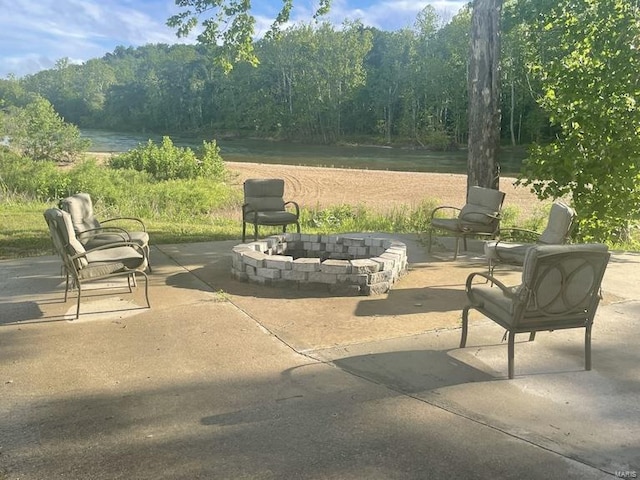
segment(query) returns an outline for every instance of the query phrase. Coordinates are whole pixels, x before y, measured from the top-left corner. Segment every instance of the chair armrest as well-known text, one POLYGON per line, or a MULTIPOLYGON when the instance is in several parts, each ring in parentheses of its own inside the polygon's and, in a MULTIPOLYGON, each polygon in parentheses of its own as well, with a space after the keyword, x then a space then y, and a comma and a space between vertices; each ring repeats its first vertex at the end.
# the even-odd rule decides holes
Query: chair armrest
MULTIPOLYGON (((465 214, 462 214, 459 218, 459 220, 464 221, 465 221, 465 215, 482 215, 488 218, 495 220, 500 220, 501 216, 500 212, 489 213, 485 212, 475 211, 473 212, 469 212, 465 214)), ((476 219, 476 221, 471 220, 467 220, 471 223, 478 223, 476 219)))
POLYGON ((541 233, 536 231, 515 227, 500 229, 499 234, 500 241, 506 240, 502 237, 504 233, 509 239, 520 238, 526 238, 527 243, 533 243, 537 241, 540 237, 541 233))
POLYGON ((485 283, 490 282, 499 288, 505 296, 512 299, 517 297, 513 294, 513 290, 505 285, 493 276, 483 272, 472 272, 467 278, 465 288, 468 297, 473 300, 473 296, 472 287, 475 277, 481 277, 485 279, 485 283))
POLYGON ((143 221, 140 219, 136 217, 114 217, 116 218, 112 218, 100 221, 101 224, 117 221, 133 221, 139 224, 143 231, 146 232, 146 227, 143 221))
POLYGON ((295 209, 296 216, 300 217, 299 216, 300 209, 298 203, 294 201, 288 201, 284 203, 285 210, 287 205, 293 205, 295 209))
POLYGON ((94 237, 98 236, 104 233, 111 233, 120 236, 124 242, 130 242, 131 240, 130 236, 127 230, 117 227, 97 227, 99 228, 88 229, 77 233, 77 235, 84 235, 89 234, 89 236, 94 237))
POLYGON ((73 260, 84 257, 89 253, 101 250, 104 250, 119 247, 130 247, 136 250, 146 259, 147 255, 146 250, 140 245, 134 242, 122 241, 124 242, 116 242, 95 247, 78 254, 71 256, 71 260, 73 260))
POLYGON ((445 209, 450 209, 459 212, 461 211, 461 208, 452 206, 448 206, 444 205, 446 206, 440 206, 433 209, 431 213, 430 218, 433 219, 438 211, 445 209))

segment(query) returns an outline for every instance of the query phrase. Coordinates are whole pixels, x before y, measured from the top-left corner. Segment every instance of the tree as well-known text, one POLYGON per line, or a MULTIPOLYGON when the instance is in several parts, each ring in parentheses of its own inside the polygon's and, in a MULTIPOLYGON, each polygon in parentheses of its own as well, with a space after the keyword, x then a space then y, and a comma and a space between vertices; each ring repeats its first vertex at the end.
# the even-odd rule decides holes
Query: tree
MULTIPOLYGON (((177 29, 177 35, 181 37, 189 35, 198 24, 201 16, 207 16, 202 22, 202 31, 197 37, 198 42, 207 45, 222 44, 222 49, 216 60, 227 72, 231 71, 234 65, 239 62, 247 62, 253 65, 258 65, 259 61, 255 53, 253 39, 255 24, 255 18, 250 14, 251 2, 247 0, 174 0, 177 5, 185 10, 169 18, 166 25, 177 29)), ((289 21, 293 0, 282 0, 283 5, 267 35, 268 39, 280 35, 280 28, 289 21)), ((332 0, 319 0, 319 5, 314 18, 321 16, 328 12, 332 0)))
POLYGON ((640 8, 634 0, 561 0, 544 11, 537 11, 537 22, 531 22, 527 38, 532 56, 530 60, 532 73, 541 81, 543 91, 538 103, 551 115, 551 122, 559 128, 560 134, 552 144, 535 146, 523 170, 521 184, 530 185, 541 199, 570 196, 577 212, 578 224, 577 237, 583 241, 624 241, 629 220, 638 220, 640 209, 640 53, 640 8))
MULTIPOLYGON (((499 51, 500 17, 502 0, 474 0, 470 54, 469 85, 470 106, 469 119, 469 137, 468 184, 497 188, 498 184, 497 154, 500 135, 500 112, 499 51)), ((250 14, 251 2, 246 0, 176 0, 176 4, 185 10, 169 18, 167 25, 177 29, 178 36, 188 35, 198 24, 202 16, 206 17, 202 22, 203 31, 198 36, 198 41, 208 45, 222 44, 222 54, 215 59, 229 72, 236 62, 245 61, 257 66, 259 61, 255 53, 252 39, 256 19, 250 14)), ((266 37, 277 37, 280 33, 280 27, 288 21, 294 0, 283 0, 283 6, 266 37)), ((327 12, 332 0, 319 0, 319 6, 314 18, 327 12)))
POLYGON ((488 188, 499 188, 499 168, 497 160, 500 138, 501 115, 500 110, 500 71, 499 67, 500 41, 500 27, 502 0, 475 0, 473 5, 468 78, 469 105, 468 170, 467 184, 469 188, 476 185, 488 188))
POLYGON ((87 149, 90 141, 80 138, 80 132, 75 125, 67 123, 58 115, 49 101, 37 95, 32 101, 23 108, 19 107, 9 107, 6 113, 0 114, 4 118, 0 118, 1 136, 7 136, 10 141, 10 147, 33 160, 46 161, 67 162, 72 161, 87 149))

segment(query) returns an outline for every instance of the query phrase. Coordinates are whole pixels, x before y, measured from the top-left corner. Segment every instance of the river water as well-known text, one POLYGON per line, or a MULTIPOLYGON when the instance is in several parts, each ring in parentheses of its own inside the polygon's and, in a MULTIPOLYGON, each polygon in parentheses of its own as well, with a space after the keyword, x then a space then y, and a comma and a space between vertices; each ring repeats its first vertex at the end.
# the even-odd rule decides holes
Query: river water
MULTIPOLYGON (((264 140, 223 138, 217 141, 221 155, 225 161, 315 166, 418 172, 466 173, 467 163, 466 150, 451 152, 434 152, 422 149, 380 147, 376 146, 356 146, 312 145, 284 142, 276 142, 264 140)), ((161 135, 124 133, 101 130, 82 130, 81 135, 92 141, 91 151, 100 152, 123 152, 146 143, 150 139, 158 144, 162 140, 161 135)), ((512 153, 508 151, 503 153, 500 163, 503 174, 513 174, 518 173, 524 156, 523 152, 512 153)), ((200 147, 203 139, 175 136, 170 138, 176 146, 200 147)))

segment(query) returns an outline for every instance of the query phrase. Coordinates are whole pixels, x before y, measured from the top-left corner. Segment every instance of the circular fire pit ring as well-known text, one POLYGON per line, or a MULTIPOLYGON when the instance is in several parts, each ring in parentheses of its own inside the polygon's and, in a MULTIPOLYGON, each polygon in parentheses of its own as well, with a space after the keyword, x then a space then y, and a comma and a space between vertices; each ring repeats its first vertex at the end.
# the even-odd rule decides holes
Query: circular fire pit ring
POLYGON ((232 275, 237 279, 263 285, 299 288, 323 289, 343 295, 368 295, 386 293, 397 280, 407 272, 407 258, 406 245, 399 241, 381 238, 290 233, 285 233, 249 243, 233 246, 232 275))

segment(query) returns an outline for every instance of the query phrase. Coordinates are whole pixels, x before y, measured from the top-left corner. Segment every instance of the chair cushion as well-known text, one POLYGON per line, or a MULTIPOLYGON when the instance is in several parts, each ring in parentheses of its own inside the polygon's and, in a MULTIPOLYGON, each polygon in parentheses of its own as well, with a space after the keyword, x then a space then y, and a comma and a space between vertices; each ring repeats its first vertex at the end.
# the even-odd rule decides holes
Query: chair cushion
POLYGON ((296 223, 298 222, 298 217, 293 213, 285 211, 278 211, 268 212, 263 211, 259 212, 249 212, 245 218, 245 222, 256 223, 260 225, 282 225, 296 223))
POLYGON ((85 240, 85 239, 81 232, 92 229, 99 228, 101 225, 94 215, 92 201, 90 195, 86 193, 80 193, 67 197, 60 201, 60 208, 70 214, 72 219, 73 227, 78 234, 80 240, 85 240))
MULTIPOLYGON (((513 321, 514 305, 513 300, 509 297, 499 288, 486 285, 477 285, 472 288, 470 294, 473 305, 485 310, 493 317, 497 317, 502 325, 511 325, 513 321)), ((516 293, 519 287, 511 287, 511 292, 516 293)))
POLYGON ((565 243, 575 215, 574 210, 562 203, 558 202, 554 202, 551 207, 547 225, 545 229, 540 236, 537 243, 544 244, 561 244, 565 243))
POLYGON ((115 233, 102 233, 86 238, 83 242, 86 249, 91 249, 100 246, 117 242, 130 241, 142 246, 148 245, 149 241, 149 236, 147 232, 140 232, 132 231, 134 232, 127 231, 127 233, 122 232, 122 235, 115 233))
POLYGON ((249 205, 250 210, 259 211, 280 211, 284 210, 284 179, 247 179, 244 183, 244 203, 249 205))
POLYGON ((498 210, 492 208, 479 205, 470 204, 466 204, 461 210, 458 218, 464 223, 479 223, 485 225, 489 225, 495 222, 498 214, 498 210))
POLYGON ((504 193, 498 190, 476 186, 469 187, 467 202, 467 204, 480 206, 494 212, 500 211, 505 195, 504 193))
POLYGON ((485 242, 484 248, 485 256, 488 258, 498 260, 513 265, 522 265, 527 251, 527 250, 535 244, 502 242, 494 241, 485 242))
POLYGON ((107 248, 89 252, 87 253, 88 267, 92 271, 88 272, 81 271, 81 278, 89 278, 120 271, 127 269, 137 269, 144 268, 146 260, 142 254, 134 248, 126 246, 121 247, 107 248))

